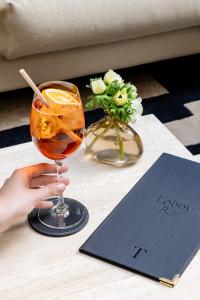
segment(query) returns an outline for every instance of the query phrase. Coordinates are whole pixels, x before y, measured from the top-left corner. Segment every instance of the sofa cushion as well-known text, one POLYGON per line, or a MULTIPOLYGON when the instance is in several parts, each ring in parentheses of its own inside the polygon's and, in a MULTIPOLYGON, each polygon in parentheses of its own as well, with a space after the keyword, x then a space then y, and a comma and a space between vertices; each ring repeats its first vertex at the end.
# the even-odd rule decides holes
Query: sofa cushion
POLYGON ((0 55, 7 59, 11 59, 36 54, 98 44, 135 38, 200 25, 200 0, 139 0, 115 0, 111 1, 105 0, 36 0, 32 1, 22 0, 0 0, 0 15, 2 15, 0 27, 0 55))

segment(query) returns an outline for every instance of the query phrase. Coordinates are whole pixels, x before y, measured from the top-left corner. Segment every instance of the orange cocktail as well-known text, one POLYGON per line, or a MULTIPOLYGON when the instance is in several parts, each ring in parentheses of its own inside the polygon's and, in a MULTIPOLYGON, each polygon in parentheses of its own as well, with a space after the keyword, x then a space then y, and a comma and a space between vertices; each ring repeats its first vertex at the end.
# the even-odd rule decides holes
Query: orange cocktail
POLYGON ((84 117, 82 104, 79 96, 65 90, 52 88, 49 87, 42 90, 42 94, 46 99, 48 103, 48 107, 46 106, 36 97, 33 102, 31 114, 31 134, 34 142, 42 154, 51 159, 56 160, 63 159, 75 151, 80 145, 83 139, 84 117))
MULTIPOLYGON (((57 175, 59 179, 61 175, 60 169, 62 165, 62 160, 72 154, 81 144, 83 140, 83 132, 85 124, 84 118, 84 114, 79 92, 77 87, 71 83, 67 82, 48 82, 39 86, 42 96, 34 96, 31 113, 30 128, 33 142, 42 154, 48 158, 54 160, 57 166, 57 175)), ((82 229, 88 221, 88 213, 83 204, 73 199, 64 197, 61 193, 60 195, 50 198, 54 205, 52 209, 39 209, 39 211, 33 213, 35 218, 37 218, 40 225, 40 230, 35 228, 41 232, 46 232, 46 228, 50 227, 49 235, 54 236, 60 236, 74 233, 82 229)))

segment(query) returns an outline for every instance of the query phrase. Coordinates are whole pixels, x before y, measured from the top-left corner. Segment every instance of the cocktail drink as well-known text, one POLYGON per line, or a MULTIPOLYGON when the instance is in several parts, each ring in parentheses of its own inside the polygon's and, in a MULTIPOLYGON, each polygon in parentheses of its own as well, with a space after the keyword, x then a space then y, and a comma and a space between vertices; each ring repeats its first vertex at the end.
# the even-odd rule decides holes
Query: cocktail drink
MULTIPOLYGON (((75 85, 67 82, 50 82, 39 86, 39 88, 46 100, 48 105, 46 105, 35 95, 32 105, 30 128, 33 141, 39 151, 46 157, 55 161, 57 165, 57 172, 58 176, 61 176, 59 170, 62 165, 62 160, 72 154, 81 145, 83 138, 83 132, 85 124, 84 117, 84 113, 78 89, 75 85)), ((62 195, 60 195, 51 199, 54 203, 54 207, 51 209, 41 209, 39 212, 39 219, 41 223, 47 226, 59 229, 78 227, 79 223, 81 224, 83 216, 83 205, 77 201, 63 197, 62 195)))
POLYGON ((42 93, 44 95, 48 102, 49 107, 47 107, 36 97, 34 100, 31 115, 31 134, 34 142, 42 154, 49 158, 57 161, 65 158, 75 151, 80 145, 83 138, 84 118, 82 105, 79 97, 69 92, 59 89, 49 88, 43 90, 42 93))

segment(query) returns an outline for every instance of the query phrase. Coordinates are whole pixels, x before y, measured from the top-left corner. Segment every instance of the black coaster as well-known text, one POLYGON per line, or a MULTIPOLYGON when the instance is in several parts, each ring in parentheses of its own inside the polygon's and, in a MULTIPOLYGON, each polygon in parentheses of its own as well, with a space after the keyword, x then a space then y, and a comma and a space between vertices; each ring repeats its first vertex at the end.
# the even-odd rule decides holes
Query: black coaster
MULTIPOLYGON (((28 216, 28 220, 31 227, 36 231, 44 235, 48 236, 57 237, 61 237, 71 235, 79 231, 84 228, 87 223, 89 218, 89 214, 88 211, 84 205, 78 201, 69 198, 65 198, 65 200, 69 206, 70 214, 68 218, 70 224, 66 224, 66 228, 60 229, 50 226, 45 225, 41 220, 39 216, 39 211, 41 215, 41 216, 45 216, 45 213, 46 209, 34 209, 28 216)), ((56 198, 52 198, 48 200, 55 202, 58 200, 56 198)))

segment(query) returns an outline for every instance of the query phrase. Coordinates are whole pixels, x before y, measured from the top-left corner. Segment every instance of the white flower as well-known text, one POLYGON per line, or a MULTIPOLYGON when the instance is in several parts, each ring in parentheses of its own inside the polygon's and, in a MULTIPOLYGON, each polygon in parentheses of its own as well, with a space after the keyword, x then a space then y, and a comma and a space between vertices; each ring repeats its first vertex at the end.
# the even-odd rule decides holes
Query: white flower
POLYGON ((91 88, 94 94, 100 94, 104 93, 105 89, 106 91, 106 86, 104 82, 101 78, 100 78, 93 80, 91 83, 91 88))
POLYGON ((141 103, 142 102, 142 98, 138 98, 133 100, 131 105, 134 110, 134 112, 131 119, 131 123, 135 123, 137 119, 138 120, 140 118, 143 112, 143 107, 141 103))
POLYGON ((128 99, 126 89, 121 89, 123 90, 118 91, 113 98, 114 101, 117 106, 123 106, 126 102, 127 104, 128 99))
POLYGON ((123 82, 123 80, 121 76, 112 70, 110 69, 109 71, 105 73, 104 77, 104 81, 106 84, 110 84, 111 83, 115 80, 116 80, 121 83, 123 82))

